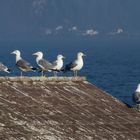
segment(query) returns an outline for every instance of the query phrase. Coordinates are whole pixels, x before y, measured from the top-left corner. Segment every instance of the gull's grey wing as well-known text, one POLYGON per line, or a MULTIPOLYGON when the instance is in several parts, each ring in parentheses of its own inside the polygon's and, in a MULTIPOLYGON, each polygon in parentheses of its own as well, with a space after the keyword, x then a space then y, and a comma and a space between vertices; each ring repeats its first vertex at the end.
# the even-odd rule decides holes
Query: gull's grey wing
POLYGON ((0 71, 2 71, 8 68, 4 65, 4 64, 0 62, 0 71))
POLYGON ((40 59, 42 60, 39 60, 38 64, 42 69, 49 70, 53 68, 53 65, 48 61, 44 59, 40 59))
POLYGON ((138 104, 140 103, 140 93, 139 92, 135 92, 133 95, 133 101, 138 104))
POLYGON ((4 71, 5 72, 10 73, 10 69, 2 63, 0 61, 0 71, 4 71))
POLYGON ((59 63, 58 62, 57 60, 53 62, 52 65, 55 66, 59 63))
POLYGON ((77 65, 76 61, 74 61, 70 63, 65 66, 65 71, 68 71, 77 66, 77 65))
POLYGON ((26 61, 22 59, 20 60, 15 64, 19 67, 19 68, 27 70, 31 70, 32 68, 32 66, 30 65, 31 64, 26 61))
POLYGON ((56 59, 52 64, 53 68, 54 67, 58 65, 58 61, 56 59))
POLYGON ((60 72, 60 70, 57 70, 56 67, 58 64, 58 60, 55 60, 52 64, 52 70, 55 71, 60 72))

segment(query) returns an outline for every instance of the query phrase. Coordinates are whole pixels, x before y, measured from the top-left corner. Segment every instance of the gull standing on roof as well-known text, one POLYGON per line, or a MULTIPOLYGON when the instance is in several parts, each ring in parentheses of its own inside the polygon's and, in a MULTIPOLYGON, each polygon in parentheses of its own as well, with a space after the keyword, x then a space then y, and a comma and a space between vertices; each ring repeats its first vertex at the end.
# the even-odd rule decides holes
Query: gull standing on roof
POLYGON ((84 64, 83 60, 83 56, 85 56, 85 54, 81 52, 80 52, 78 53, 77 54, 77 59, 70 63, 65 66, 65 67, 62 71, 66 72, 69 71, 73 71, 74 72, 74 76, 77 76, 77 71, 81 70, 84 64))
POLYGON ((133 95, 133 100, 137 105, 138 109, 140 109, 140 84, 138 84, 137 88, 134 94, 133 95))
POLYGON ((63 55, 59 54, 58 56, 57 54, 57 59, 52 63, 53 65, 54 76, 57 76, 57 72, 58 74, 59 70, 60 72, 63 66, 63 60, 65 57, 63 55))
POLYGON ((44 75, 45 70, 46 71, 50 71, 48 72, 52 71, 53 67, 52 63, 51 63, 43 58, 43 53, 39 51, 40 52, 33 53, 33 55, 38 56, 36 58, 36 62, 39 67, 40 67, 42 74, 43 77, 44 75))
POLYGON ((10 54, 15 54, 16 56, 16 65, 21 71, 21 77, 22 75, 22 71, 25 72, 29 71, 33 71, 37 69, 33 67, 29 64, 31 63, 29 63, 23 59, 22 60, 21 54, 19 50, 16 50, 14 51, 10 54))
POLYGON ((0 71, 4 71, 5 72, 10 73, 10 69, 2 63, 0 61, 0 71))

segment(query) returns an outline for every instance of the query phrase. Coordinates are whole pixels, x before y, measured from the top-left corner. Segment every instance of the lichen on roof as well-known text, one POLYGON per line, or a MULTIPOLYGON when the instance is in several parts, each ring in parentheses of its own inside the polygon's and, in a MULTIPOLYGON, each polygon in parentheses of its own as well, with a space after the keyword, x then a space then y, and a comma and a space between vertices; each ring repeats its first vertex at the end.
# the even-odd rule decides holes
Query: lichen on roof
POLYGON ((21 78, 17 77, 1 77, 0 80, 0 140, 67 140, 89 140, 96 139, 94 140, 112 139, 127 140, 125 139, 135 140, 133 139, 140 140, 140 113, 128 107, 123 103, 107 93, 103 91, 87 81, 84 77, 70 78, 65 77, 55 78, 25 77, 21 78))

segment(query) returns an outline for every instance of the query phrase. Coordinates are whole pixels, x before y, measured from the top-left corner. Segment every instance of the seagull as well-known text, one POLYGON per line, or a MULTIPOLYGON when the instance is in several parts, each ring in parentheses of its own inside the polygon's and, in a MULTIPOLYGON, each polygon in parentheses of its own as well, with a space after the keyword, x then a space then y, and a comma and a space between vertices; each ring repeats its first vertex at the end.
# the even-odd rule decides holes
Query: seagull
POLYGON ((63 66, 63 59, 66 58, 62 55, 61 54, 57 55, 57 59, 52 63, 53 67, 54 75, 57 76, 57 72, 61 71, 61 70, 63 66))
POLYGON ((137 88, 134 94, 133 95, 133 100, 140 108, 140 84, 138 84, 137 88))
POLYGON ((0 63, 0 71, 4 71, 5 72, 10 73, 10 69, 1 62, 0 63))
POLYGON ((32 67, 29 62, 28 62, 23 59, 22 60, 21 54, 19 50, 16 50, 14 51, 10 54, 15 54, 16 56, 16 65, 21 71, 21 77, 22 75, 22 71, 25 72, 30 71, 34 71, 37 69, 33 67, 32 67))
POLYGON ((39 51, 40 52, 33 53, 33 55, 38 56, 36 58, 36 62, 39 67, 40 67, 42 74, 42 76, 44 76, 44 72, 47 71, 51 72, 53 68, 53 67, 52 63, 51 63, 43 58, 43 53, 39 51))
POLYGON ((77 55, 77 59, 70 63, 66 65, 64 69, 62 71, 66 72, 69 71, 73 71, 74 72, 74 76, 77 76, 77 71, 81 70, 83 66, 84 62, 83 64, 83 56, 85 56, 85 54, 81 52, 78 52, 77 55))

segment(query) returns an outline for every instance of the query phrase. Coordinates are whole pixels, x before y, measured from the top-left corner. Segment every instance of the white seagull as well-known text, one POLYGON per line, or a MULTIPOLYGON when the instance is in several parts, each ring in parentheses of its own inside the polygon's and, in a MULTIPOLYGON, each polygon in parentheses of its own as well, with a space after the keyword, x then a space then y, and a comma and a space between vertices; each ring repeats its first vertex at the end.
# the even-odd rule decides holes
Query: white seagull
POLYGON ((133 95, 133 100, 136 104, 140 104, 140 84, 138 84, 137 88, 134 94, 133 95))
POLYGON ((4 71, 5 72, 10 73, 10 69, 1 62, 0 63, 0 71, 4 71))
POLYGON ((42 74, 43 77, 44 75, 45 70, 46 71, 50 71, 48 72, 52 71, 53 67, 52 63, 51 63, 43 58, 43 53, 41 52, 37 52, 32 54, 38 57, 36 57, 36 62, 39 67, 40 67, 42 74))
POLYGON ((77 59, 70 63, 65 66, 64 70, 61 70, 65 72, 69 71, 73 71, 74 72, 74 76, 77 76, 77 71, 81 70, 84 64, 83 60, 83 56, 85 56, 85 54, 81 52, 77 53, 77 59))
POLYGON ((53 66, 54 75, 57 76, 57 72, 61 71, 61 70, 63 66, 63 60, 65 57, 63 55, 59 54, 58 56, 57 54, 57 58, 53 63, 52 62, 53 66))
POLYGON ((21 77, 22 75, 22 71, 25 72, 29 71, 33 71, 37 69, 33 67, 29 64, 31 63, 29 63, 23 59, 22 60, 21 54, 19 50, 16 50, 14 51, 10 54, 15 54, 16 56, 16 65, 21 71, 21 77))

